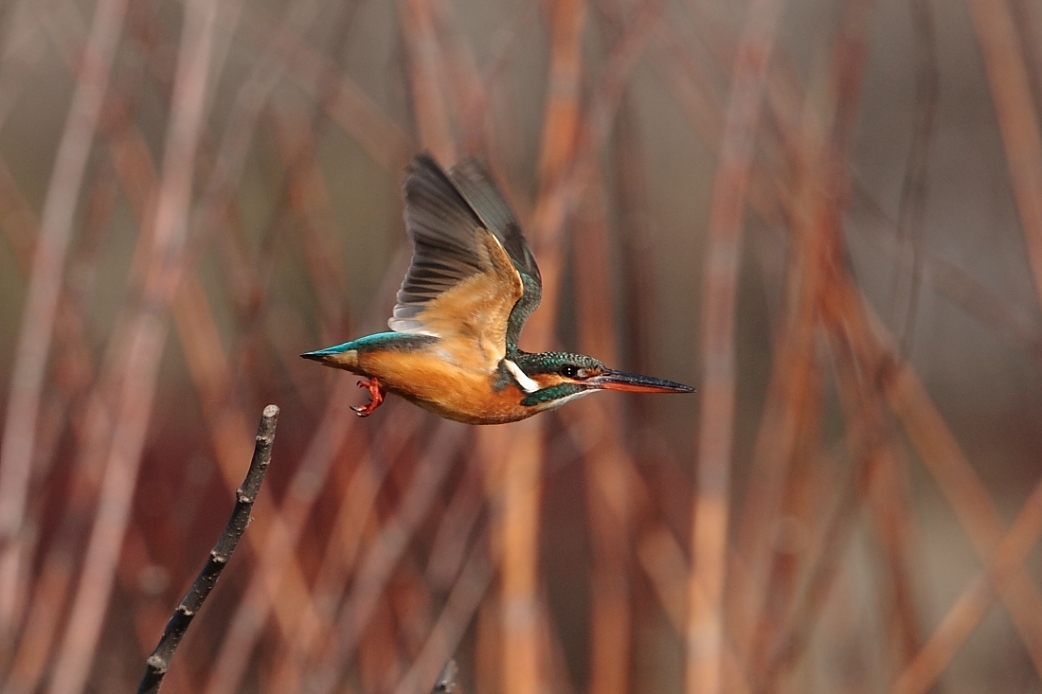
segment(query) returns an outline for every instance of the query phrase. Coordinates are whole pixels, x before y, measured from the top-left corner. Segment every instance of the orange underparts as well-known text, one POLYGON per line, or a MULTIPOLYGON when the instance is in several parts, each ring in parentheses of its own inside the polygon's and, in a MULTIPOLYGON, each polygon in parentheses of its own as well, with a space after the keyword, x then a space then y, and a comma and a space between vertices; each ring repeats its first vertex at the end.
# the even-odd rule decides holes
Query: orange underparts
POLYGON ((380 406, 384 399, 384 392, 377 378, 373 378, 360 380, 357 385, 361 388, 365 388, 369 390, 371 400, 367 405, 359 407, 353 406, 350 408, 356 412, 359 417, 367 417, 380 406))

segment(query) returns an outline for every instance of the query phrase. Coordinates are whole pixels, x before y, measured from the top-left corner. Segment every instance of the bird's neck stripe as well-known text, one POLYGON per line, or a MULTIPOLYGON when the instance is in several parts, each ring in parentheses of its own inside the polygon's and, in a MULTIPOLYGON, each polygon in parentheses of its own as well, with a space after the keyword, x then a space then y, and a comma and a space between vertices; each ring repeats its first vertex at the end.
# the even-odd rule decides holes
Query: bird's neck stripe
POLYGON ((527 393, 533 393, 541 389, 539 384, 522 371, 520 367, 514 362, 509 359, 504 359, 504 363, 507 369, 511 374, 519 386, 527 393))

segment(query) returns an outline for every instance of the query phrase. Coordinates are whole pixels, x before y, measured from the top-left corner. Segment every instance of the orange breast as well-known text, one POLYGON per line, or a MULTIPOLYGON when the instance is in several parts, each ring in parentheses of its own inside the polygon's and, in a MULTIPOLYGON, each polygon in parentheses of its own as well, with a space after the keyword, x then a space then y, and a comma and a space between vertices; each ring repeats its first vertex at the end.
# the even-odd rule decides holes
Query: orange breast
POLYGON ((520 404, 525 394, 512 382, 497 392, 492 389, 494 376, 486 372, 464 369, 435 356, 418 352, 389 350, 359 353, 359 371, 377 378, 385 389, 407 399, 424 408, 446 418, 472 424, 488 424, 515 421, 535 414, 537 408, 524 407, 520 404))

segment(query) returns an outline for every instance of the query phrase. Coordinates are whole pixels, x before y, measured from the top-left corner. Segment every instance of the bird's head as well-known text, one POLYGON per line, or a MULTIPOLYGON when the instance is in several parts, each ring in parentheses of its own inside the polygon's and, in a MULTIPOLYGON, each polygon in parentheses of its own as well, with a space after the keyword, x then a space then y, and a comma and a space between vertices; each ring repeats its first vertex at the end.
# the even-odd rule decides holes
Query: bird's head
POLYGON ((652 377, 612 370, 599 361, 586 355, 561 352, 525 353, 520 352, 504 359, 501 363, 502 376, 513 381, 525 394, 521 404, 540 411, 555 408, 571 400, 599 390, 610 390, 657 393, 684 393, 694 391, 691 387, 678 383, 652 377))

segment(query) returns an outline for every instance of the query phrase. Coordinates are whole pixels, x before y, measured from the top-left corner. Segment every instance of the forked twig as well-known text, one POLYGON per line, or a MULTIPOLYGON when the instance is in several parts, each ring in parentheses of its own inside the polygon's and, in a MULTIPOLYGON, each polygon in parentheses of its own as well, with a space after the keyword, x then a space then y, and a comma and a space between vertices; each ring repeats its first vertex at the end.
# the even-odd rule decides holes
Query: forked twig
POLYGON ((226 527, 197 578, 172 615, 157 646, 147 660, 147 668, 138 690, 139 694, 158 692, 173 656, 189 626, 226 566, 250 520, 250 514, 271 459, 271 454, 279 410, 276 405, 268 405, 263 412, 256 439, 256 445, 249 469, 243 482, 236 493, 236 504, 226 527))

